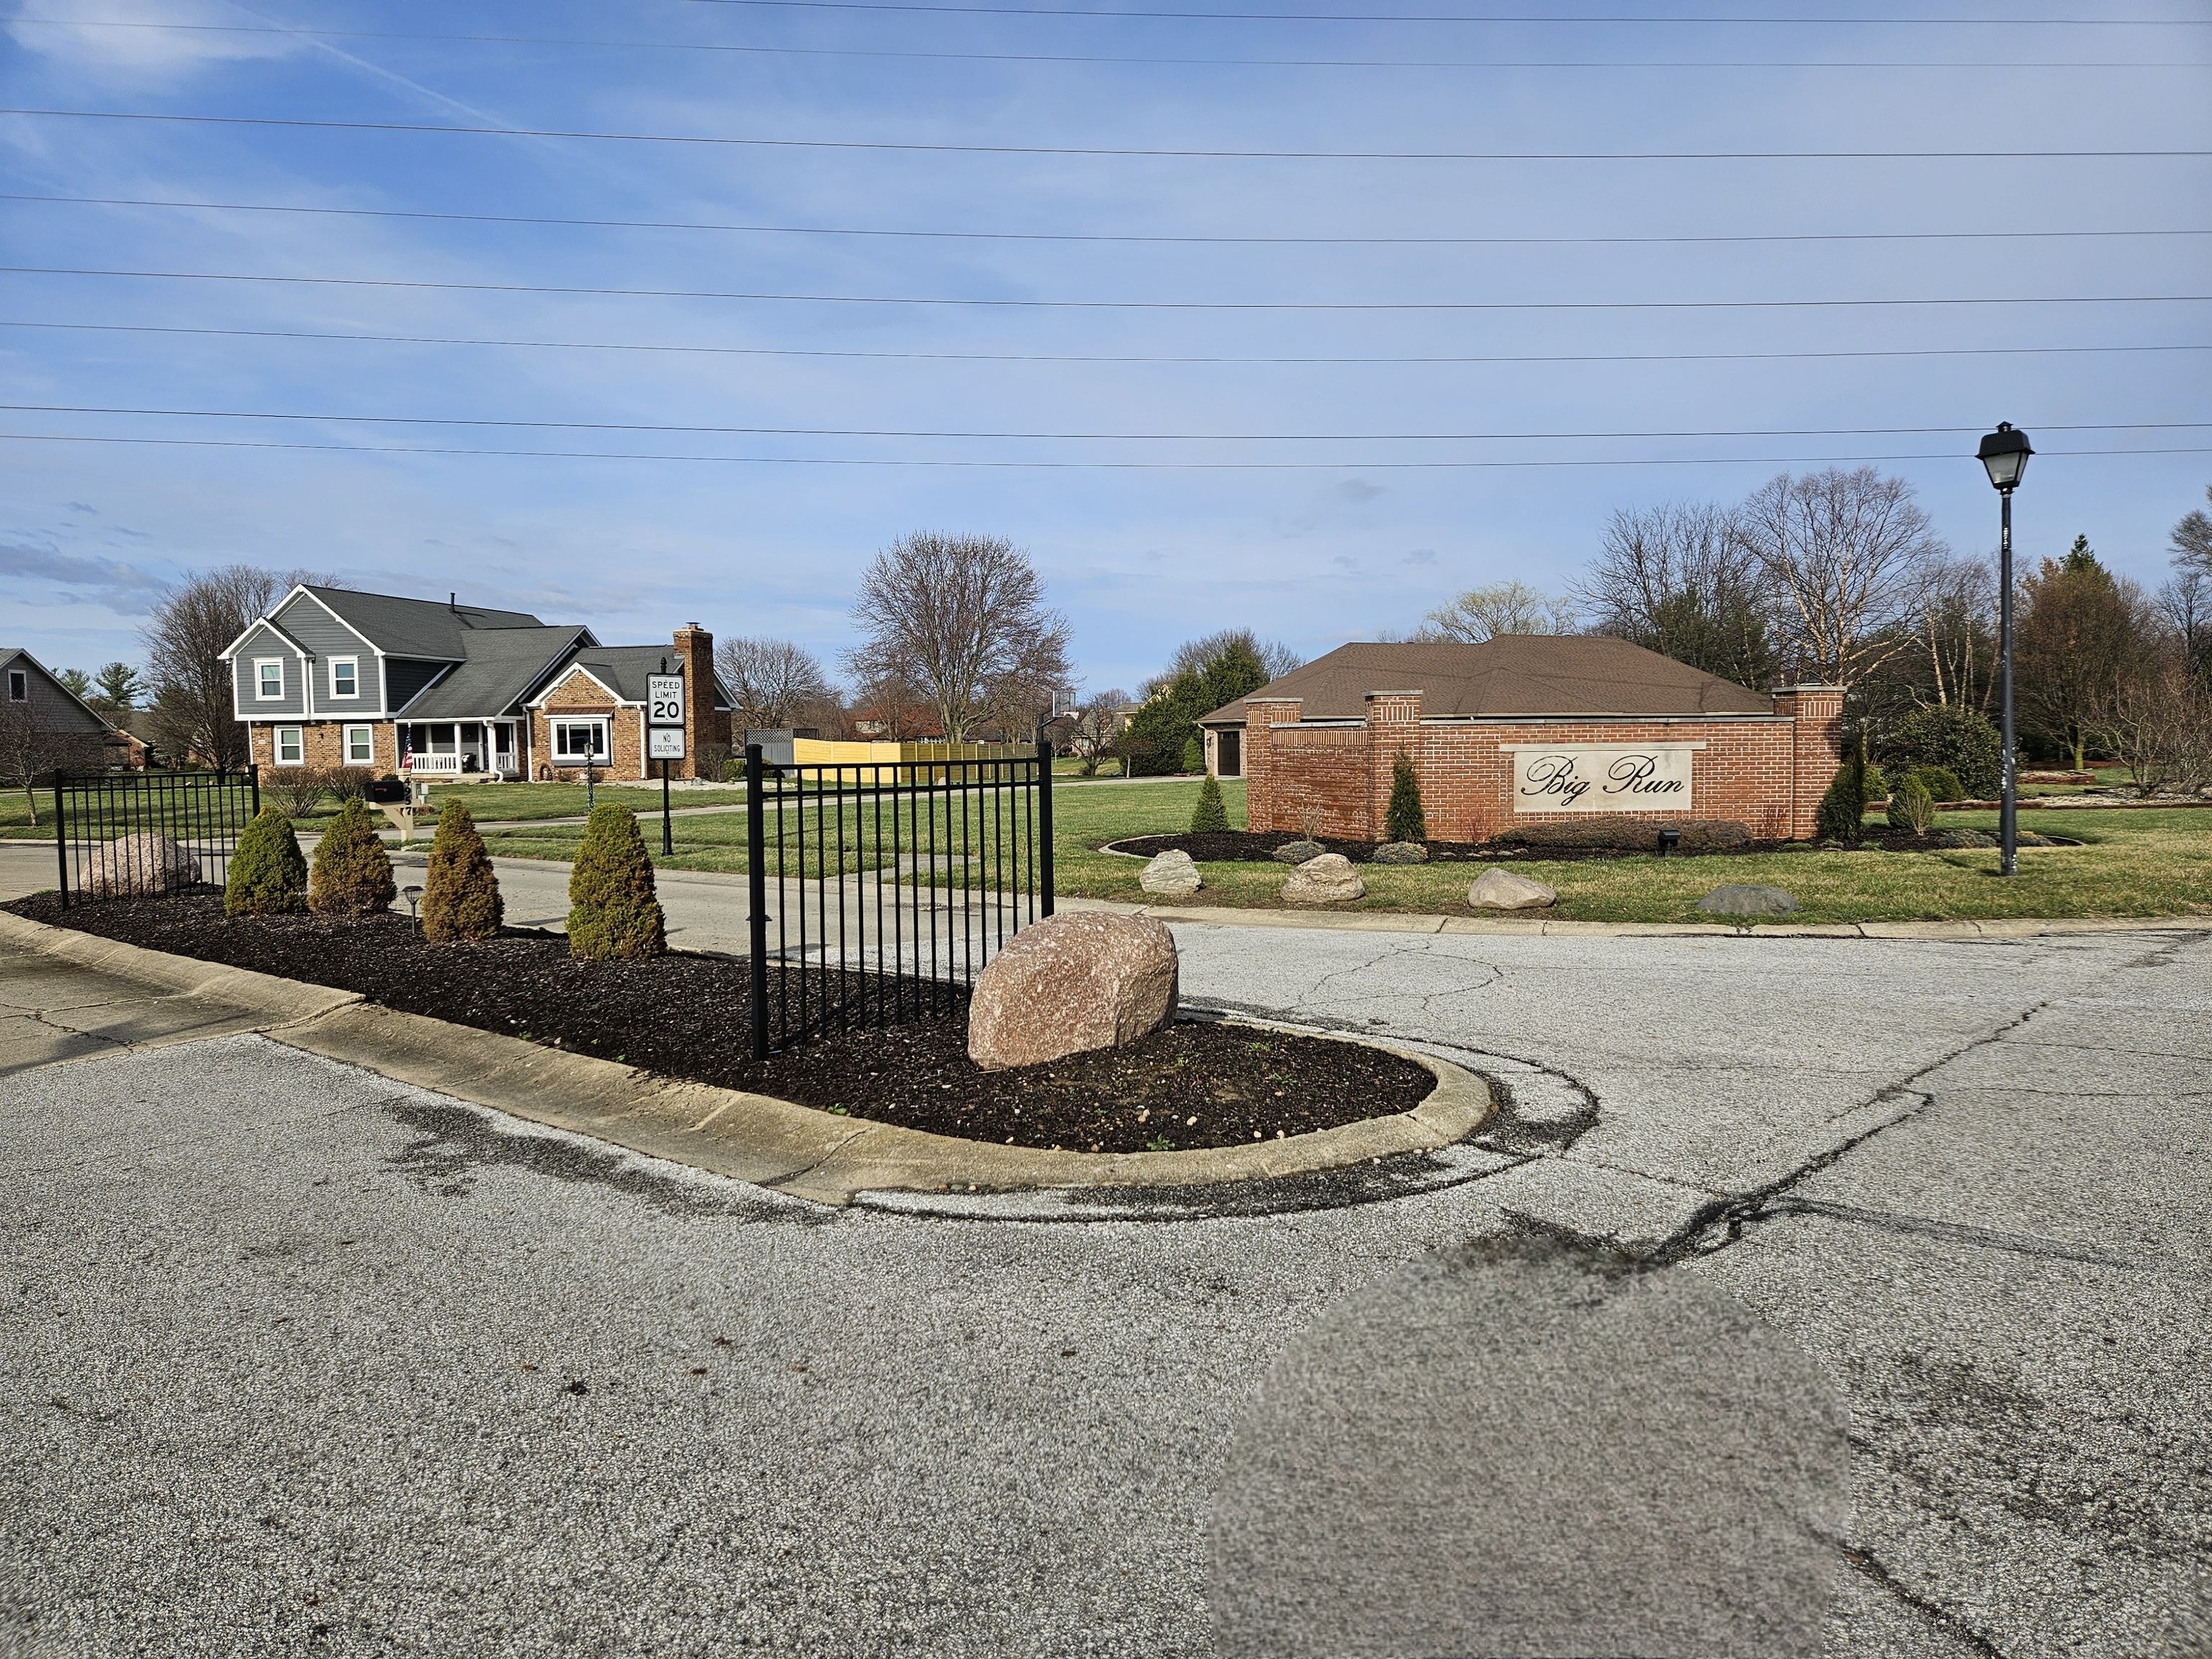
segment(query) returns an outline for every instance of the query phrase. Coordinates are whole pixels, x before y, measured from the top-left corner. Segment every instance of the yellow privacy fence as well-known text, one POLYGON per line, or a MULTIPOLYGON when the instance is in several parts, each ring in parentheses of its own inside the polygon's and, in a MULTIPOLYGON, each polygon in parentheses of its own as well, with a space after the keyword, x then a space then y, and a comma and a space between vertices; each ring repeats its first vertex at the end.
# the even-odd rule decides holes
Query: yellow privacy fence
MULTIPOLYGON (((793 765, 805 768, 837 768, 835 772, 810 773, 806 781, 828 786, 944 781, 949 775, 945 763, 1036 759, 1036 750, 1032 744, 1008 744, 842 741, 800 738, 793 740, 793 765)), ((978 781, 977 771, 963 768, 957 775, 960 781, 978 781)))

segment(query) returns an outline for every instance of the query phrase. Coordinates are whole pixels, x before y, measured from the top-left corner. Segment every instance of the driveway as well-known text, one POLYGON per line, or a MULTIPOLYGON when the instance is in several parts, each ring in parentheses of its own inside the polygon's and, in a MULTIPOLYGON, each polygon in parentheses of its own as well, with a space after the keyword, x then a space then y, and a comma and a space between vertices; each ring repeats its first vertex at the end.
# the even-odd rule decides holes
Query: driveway
MULTIPOLYGON (((1666 1283, 1729 1296, 1832 1379, 1849 1405, 1850 1516, 1832 1543, 1832 1656, 2202 1655, 2212 1530, 2208 1293, 2212 942, 2189 933, 1942 943, 1836 939, 1444 938, 1179 927, 1192 999, 1436 1044, 1527 1095, 1531 1153, 1492 1173, 1396 1199, 1203 1218, 1039 1222, 820 1208, 525 1126, 224 1027, 222 1009, 149 1006, 138 987, 11 967, 0 1000, 21 1067, 0 1079, 0 1210, 10 1291, 0 1311, 0 1651, 184 1653, 1192 1655, 1249 1650, 1248 1586, 1208 1575, 1218 1496, 1262 1490, 1249 1460, 1334 1431, 1266 1418, 1285 1359, 1349 1323, 1366 1332, 1377 1411, 1437 1333, 1394 1334, 1395 1286, 1477 1241, 1534 1236, 1626 1249, 1666 1283)), ((1604 1413, 1563 1409, 1523 1449, 1603 1523, 1607 1448, 1623 1431, 1604 1413)), ((1493 1412, 1474 1393, 1430 1402, 1420 1477, 1440 1502, 1477 1485, 1493 1412)), ((1457 1527, 1420 1540, 1438 1577, 1475 1585, 1503 1543, 1457 1527)), ((1720 1399, 1741 1381, 1715 1349, 1720 1399)))

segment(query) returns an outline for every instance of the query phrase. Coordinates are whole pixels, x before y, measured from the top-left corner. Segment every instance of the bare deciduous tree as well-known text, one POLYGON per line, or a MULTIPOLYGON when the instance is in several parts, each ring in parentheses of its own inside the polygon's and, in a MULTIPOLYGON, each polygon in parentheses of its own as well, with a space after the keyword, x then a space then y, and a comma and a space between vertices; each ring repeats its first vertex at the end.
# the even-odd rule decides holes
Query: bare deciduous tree
POLYGON ((2212 684, 2191 672, 2176 641, 2168 640, 2154 661, 2094 693, 2084 720, 2091 736, 2130 769, 2138 792, 2145 797, 2166 791, 2201 788, 2212 780, 2212 684))
POLYGON ((793 641, 763 637, 738 637, 719 641, 714 654, 715 667, 733 701, 732 724, 738 731, 791 728, 803 710, 834 697, 836 692, 818 659, 793 641))
POLYGON ((1929 690, 1936 704, 1986 708, 1995 690, 1996 650, 1989 620, 1997 613, 1996 574, 1989 561, 1968 557, 1937 557, 1926 562, 1914 593, 1913 610, 1917 642, 1928 660, 1929 690))
POLYGON ((1428 612, 1413 638, 1422 642, 1458 641, 1477 644, 1503 635, 1564 635, 1580 631, 1578 607, 1571 599, 1550 597, 1514 579, 1504 582, 1471 589, 1428 612))
POLYGON ((1093 695, 1081 702, 1066 727, 1068 745, 1078 760, 1079 775, 1095 776, 1103 763, 1113 756, 1124 720, 1124 711, 1133 708, 1133 701, 1127 691, 1117 687, 1093 695))
POLYGON ((1735 514, 1737 533, 1772 588, 1787 669, 1796 678, 1849 688, 1892 655, 1911 647, 1914 635, 1905 627, 1924 568, 1948 552, 1905 482, 1864 466, 1851 470, 1832 468, 1804 476, 1779 475, 1748 497, 1735 514))
POLYGON ((1576 599, 1602 631, 1745 686, 1761 687, 1771 679, 1771 594, 1763 570, 1737 533, 1732 510, 1717 502, 1686 502, 1615 511, 1603 532, 1600 555, 1575 588, 1576 599))
POLYGON ((1288 645, 1278 641, 1262 641, 1250 628, 1232 628, 1185 642, 1177 649, 1169 666, 1146 682, 1144 694, 1148 696, 1186 672, 1202 673, 1240 647, 1258 663, 1270 682, 1304 665, 1304 658, 1288 645))
POLYGON ((937 713, 947 741, 959 741, 995 714, 1001 723, 1018 718, 1017 710, 1040 714, 1070 679, 1067 623, 1045 604, 1043 584, 1026 555, 1003 538, 916 532, 884 549, 865 574, 853 615, 863 641, 845 654, 848 671, 863 684, 890 683, 912 687, 937 713))
POLYGON ((40 719, 34 702, 0 701, 0 783, 17 784, 24 790, 33 828, 40 826, 39 805, 35 786, 41 778, 73 758, 82 738, 57 730, 50 721, 40 719))
MULTIPOLYGON (((2175 565, 2185 572, 2192 570, 2212 580, 2212 518, 2201 509, 2192 509, 2176 524, 2170 541, 2175 565)), ((2206 489, 2207 503, 2212 503, 2212 485, 2206 489)))
POLYGON ((343 586, 337 578, 300 571, 280 574, 255 566, 236 564, 190 574, 158 600, 140 635, 146 647, 161 748, 176 756, 193 756, 222 769, 243 767, 251 758, 246 726, 235 719, 231 667, 220 655, 277 598, 298 583, 343 586))
POLYGON ((2015 647, 2021 716, 2027 729, 2070 750, 2074 767, 2081 769, 2099 723, 2097 711, 2153 674, 2161 653, 2163 629, 2155 610, 2135 582, 2106 571, 2084 538, 2062 560, 2043 560, 2039 569, 2021 580, 2015 647))

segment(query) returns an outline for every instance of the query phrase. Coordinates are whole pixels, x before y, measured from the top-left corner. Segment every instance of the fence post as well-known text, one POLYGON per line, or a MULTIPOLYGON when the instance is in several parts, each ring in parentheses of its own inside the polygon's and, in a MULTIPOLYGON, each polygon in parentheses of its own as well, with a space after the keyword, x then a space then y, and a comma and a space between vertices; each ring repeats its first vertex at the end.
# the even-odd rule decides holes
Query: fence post
POLYGON ((745 746, 745 764, 750 912, 749 988, 752 1058, 764 1061, 769 1056, 767 972, 767 928, 763 776, 762 745, 749 742, 745 746))
POLYGON ((67 909, 69 902, 70 869, 64 817, 64 774, 58 767, 54 778, 54 818, 60 908, 67 909))
POLYGON ((1038 787, 1037 811, 1041 857, 1036 875, 1041 885, 1041 915, 1048 917, 1054 914, 1054 838, 1052 795, 1054 752, 1048 726, 1040 725, 1037 740, 1038 787))
POLYGON ((246 769, 252 787, 252 816, 257 817, 260 809, 260 800, 258 785, 258 763, 249 763, 246 769))

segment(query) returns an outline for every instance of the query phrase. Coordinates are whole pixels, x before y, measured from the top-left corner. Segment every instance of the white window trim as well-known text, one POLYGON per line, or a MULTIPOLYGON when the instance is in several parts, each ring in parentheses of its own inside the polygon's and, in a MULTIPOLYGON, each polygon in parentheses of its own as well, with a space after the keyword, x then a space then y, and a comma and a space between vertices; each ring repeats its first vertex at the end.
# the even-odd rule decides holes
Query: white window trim
POLYGON ((342 753, 346 765, 374 766, 375 763, 374 728, 372 725, 352 724, 344 726, 342 730, 342 753), (368 752, 367 759, 356 760, 353 754, 353 743, 356 733, 362 734, 367 743, 368 752))
POLYGON ((331 695, 333 699, 359 700, 361 683, 358 656, 350 655, 329 658, 331 695), (338 689, 338 668, 341 664, 350 669, 354 689, 349 692, 338 689))
POLYGON ((296 726, 272 726, 271 749, 272 764, 279 766, 301 766, 305 764, 304 753, 304 727, 296 726), (283 757, 283 734, 288 732, 294 733, 297 738, 295 758, 288 761, 283 757))
POLYGON ((9 669, 8 693, 9 702, 27 703, 30 700, 28 671, 25 669, 9 669), (21 687, 20 696, 17 688, 21 687))
POLYGON ((254 658, 252 663, 257 701, 281 701, 285 697, 283 667, 284 658, 254 658), (272 665, 278 668, 276 691, 273 694, 267 690, 265 679, 262 672, 264 667, 272 665))
POLYGON ((586 763, 586 759, 563 749, 561 739, 563 727, 590 726, 594 730, 593 748, 587 763, 595 765, 606 765, 611 763, 611 721, 607 716, 574 716, 552 718, 550 735, 553 764, 559 766, 576 766, 586 763))

